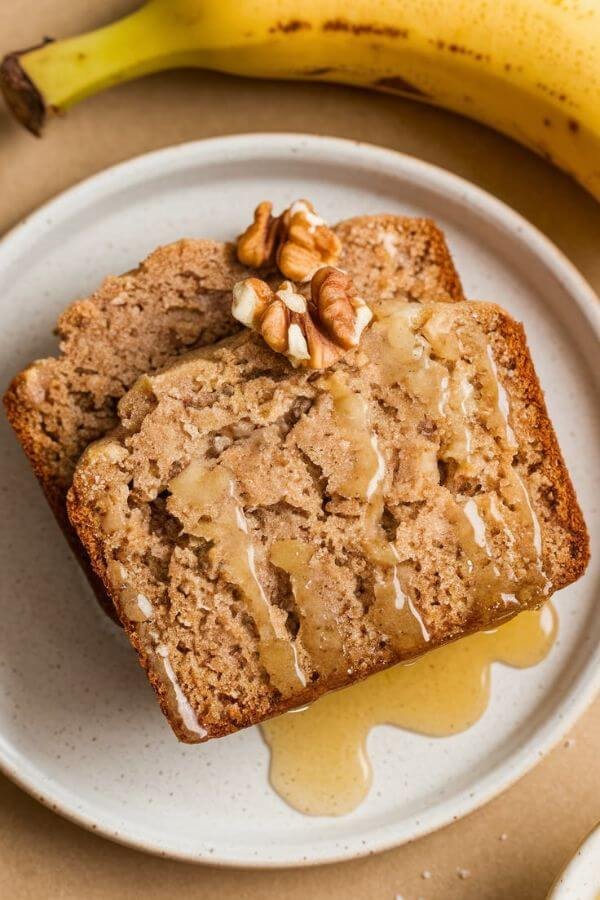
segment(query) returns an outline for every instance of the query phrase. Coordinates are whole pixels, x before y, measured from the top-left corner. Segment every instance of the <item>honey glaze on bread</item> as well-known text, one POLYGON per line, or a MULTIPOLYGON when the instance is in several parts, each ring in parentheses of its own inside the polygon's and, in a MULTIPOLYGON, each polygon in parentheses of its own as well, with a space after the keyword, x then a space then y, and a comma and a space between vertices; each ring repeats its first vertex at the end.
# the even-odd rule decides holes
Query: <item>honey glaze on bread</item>
POLYGON ((119 404, 120 430, 83 453, 69 496, 69 515, 145 667, 172 726, 182 741, 197 741, 222 735, 314 700, 322 694, 469 633, 494 627, 523 609, 538 608, 552 592, 581 576, 587 560, 587 533, 547 415, 521 328, 498 308, 487 304, 412 304, 390 301, 374 308, 376 320, 359 345, 325 373, 293 369, 249 331, 189 355, 162 372, 139 380, 119 404), (146 601, 129 617, 132 596, 146 601))

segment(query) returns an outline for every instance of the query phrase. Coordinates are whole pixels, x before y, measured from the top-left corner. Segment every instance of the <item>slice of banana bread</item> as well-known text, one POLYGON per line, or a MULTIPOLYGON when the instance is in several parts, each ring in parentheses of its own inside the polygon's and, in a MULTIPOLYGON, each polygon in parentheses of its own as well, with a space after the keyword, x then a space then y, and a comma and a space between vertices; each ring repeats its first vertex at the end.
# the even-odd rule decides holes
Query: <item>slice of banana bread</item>
POLYGON ((523 609, 535 607, 583 573, 588 555, 587 532, 545 408, 521 326, 497 307, 485 303, 417 304, 389 300, 374 304, 375 319, 358 347, 327 371, 293 370, 285 358, 270 351, 259 336, 248 331, 183 357, 160 374, 142 376, 119 403, 120 429, 87 449, 79 462, 69 494, 69 515, 123 623, 176 734, 182 741, 195 742, 226 734, 315 699, 319 695, 476 630, 491 628, 523 609))
MULTIPOLYGON (((67 518, 65 500, 76 462, 87 445, 117 425, 116 403, 140 374, 157 370, 185 350, 212 343, 240 329, 230 314, 232 284, 250 273, 236 261, 234 245, 205 240, 183 240, 156 250, 136 270, 117 277, 109 277, 91 297, 74 302, 62 315, 57 326, 60 343, 60 356, 36 361, 14 378, 4 398, 7 414, 58 521, 87 572, 102 604, 112 613, 113 608, 91 570, 67 518)), ((442 233, 431 221, 386 215, 359 217, 342 222, 335 229, 343 244, 340 264, 353 274, 358 289, 368 298, 375 290, 381 297, 451 301, 463 299, 460 282, 442 233)))

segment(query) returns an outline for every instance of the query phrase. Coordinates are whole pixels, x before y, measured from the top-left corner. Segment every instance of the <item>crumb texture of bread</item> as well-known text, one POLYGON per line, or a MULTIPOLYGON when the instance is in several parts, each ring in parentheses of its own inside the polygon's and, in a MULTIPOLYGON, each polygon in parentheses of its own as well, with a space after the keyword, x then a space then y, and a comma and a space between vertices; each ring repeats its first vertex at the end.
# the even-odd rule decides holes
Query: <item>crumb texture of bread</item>
POLYGON ((442 302, 457 302, 465 299, 459 277, 452 260, 443 234, 433 221, 388 215, 355 217, 341 222, 335 230, 342 243, 342 252, 339 265, 351 273, 359 293, 367 300, 405 299, 413 301, 442 302))
MULTIPOLYGON (((95 294, 69 305, 57 323, 61 355, 35 362, 15 377, 4 397, 5 410, 61 527, 94 582, 66 514, 65 502, 75 465, 86 446, 118 425, 117 402, 141 374, 158 370, 185 351, 214 343, 240 329, 230 312, 232 285, 252 273, 237 262, 233 245, 213 241, 187 239, 156 249, 135 271, 107 278, 95 294)), ((349 219, 335 227, 344 245, 342 264, 352 275, 367 299, 374 291, 386 297, 420 300, 430 291, 433 299, 462 300, 460 283, 442 233, 430 220, 381 215, 349 219)), ((279 281, 273 272, 267 277, 279 281)))
POLYGON ((230 315, 229 294, 234 281, 248 273, 236 263, 232 247, 214 242, 185 240, 156 250, 138 269, 125 275, 107 278, 96 293, 69 306, 57 322, 61 356, 36 361, 14 379, 4 399, 9 417, 38 475, 48 486, 48 494, 64 500, 77 459, 88 444, 117 425, 116 403, 141 373, 158 369, 183 351, 220 340, 239 328, 230 315))
POLYGON ((158 374, 142 376, 119 403, 120 430, 84 451, 69 494, 69 516, 113 602, 177 736, 191 742, 219 736, 309 702, 322 694, 469 633, 495 626, 522 610, 539 606, 556 590, 582 575, 588 556, 586 529, 546 411, 521 327, 496 306, 482 303, 411 303, 386 299, 374 305, 375 319, 358 348, 326 372, 297 371, 249 331, 185 356, 158 374))

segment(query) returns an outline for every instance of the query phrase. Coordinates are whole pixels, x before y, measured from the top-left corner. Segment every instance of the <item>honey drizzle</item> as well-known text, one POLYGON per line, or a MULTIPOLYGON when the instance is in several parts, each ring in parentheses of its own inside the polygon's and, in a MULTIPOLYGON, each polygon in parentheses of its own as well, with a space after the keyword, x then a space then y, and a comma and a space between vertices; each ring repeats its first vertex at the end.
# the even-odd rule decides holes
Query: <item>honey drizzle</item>
POLYGON ((236 495, 236 481, 227 468, 219 464, 210 470, 200 461, 194 461, 168 484, 171 496, 168 501, 169 507, 181 520, 187 533, 214 542, 208 553, 212 561, 219 566, 226 579, 240 590, 248 605, 248 610, 253 619, 259 634, 259 656, 275 687, 288 695, 296 692, 305 686, 306 680, 298 663, 295 646, 288 636, 283 618, 276 619, 277 611, 270 605, 257 575, 255 564, 255 549, 248 532, 248 527, 243 509, 236 495))
POLYGON ((379 489, 385 470, 385 462, 379 450, 376 434, 369 428, 368 417, 368 406, 361 396, 348 388, 346 380, 340 371, 320 380, 319 385, 329 392, 333 400, 336 422, 341 438, 349 448, 352 472, 339 486, 338 490, 345 497, 370 500, 379 489))
POLYGON ((518 668, 532 667, 546 657, 555 641, 558 622, 552 603, 548 603, 539 610, 523 612, 494 631, 481 632, 430 652, 410 664, 398 665, 342 690, 324 696, 308 707, 266 722, 260 727, 271 753, 270 780, 275 791, 292 807, 308 815, 330 816, 347 814, 358 806, 368 793, 372 777, 371 766, 366 748, 367 736, 373 727, 383 724, 393 725, 418 733, 433 736, 453 735, 473 726, 486 710, 490 694, 490 672, 492 661, 518 668))
POLYGON ((402 585, 401 576, 403 569, 394 546, 385 536, 380 523, 383 510, 383 498, 379 495, 368 507, 363 517, 365 527, 364 550, 375 567, 374 578, 374 601, 369 613, 381 634, 386 636, 396 652, 404 656, 415 655, 424 651, 430 638, 426 627, 407 589, 402 585))
POLYGON ((359 394, 351 390, 345 378, 339 372, 321 381, 332 396, 337 427, 347 442, 354 462, 352 478, 348 478, 338 489, 343 495, 367 501, 361 515, 363 533, 362 550, 374 566, 374 600, 370 614, 378 628, 396 650, 404 655, 415 655, 425 649, 429 634, 412 600, 403 587, 400 578, 401 569, 395 547, 386 537, 381 526, 384 503, 383 496, 383 484, 386 473, 385 460, 379 449, 376 433, 370 427, 368 405, 359 394))
POLYGON ((424 412, 438 420, 443 437, 439 451, 440 460, 451 461, 466 478, 476 473, 473 457, 473 440, 469 419, 477 412, 485 414, 506 458, 505 475, 500 488, 509 507, 516 511, 530 538, 529 546, 519 546, 519 553, 533 561, 536 570, 526 584, 517 586, 513 567, 505 565, 507 575, 500 572, 479 506, 487 504, 490 515, 503 528, 510 550, 515 544, 514 536, 506 524, 494 495, 486 494, 460 502, 457 498, 448 497, 447 519, 454 524, 470 578, 474 585, 476 598, 487 607, 509 607, 515 604, 524 605, 548 595, 551 585, 543 571, 541 529, 525 485, 512 463, 512 457, 518 448, 511 425, 508 395, 500 382, 492 350, 483 335, 469 335, 472 365, 475 370, 472 381, 463 358, 466 350, 460 331, 449 327, 445 319, 446 312, 439 307, 429 311, 423 306, 385 304, 375 309, 377 324, 373 327, 382 331, 389 350, 377 359, 386 383, 403 385, 424 407, 424 412), (473 382, 476 378, 479 382, 481 398, 475 403, 473 382))
POLYGON ((270 559, 273 564, 289 574, 297 612, 300 620, 298 638, 321 677, 328 677, 338 669, 343 662, 343 649, 341 632, 332 606, 322 600, 327 594, 327 585, 323 583, 326 574, 317 566, 310 564, 315 552, 309 545, 299 540, 281 540, 273 543, 270 552, 270 559))
MULTIPOLYGON (((186 729, 200 738, 206 737, 207 731, 199 723, 197 717, 174 672, 169 657, 169 651, 167 646, 159 643, 155 644, 155 650, 159 659, 161 660, 164 673, 170 684, 181 720, 186 729)), ((154 631, 152 635, 155 641, 158 639, 158 635, 154 631)))

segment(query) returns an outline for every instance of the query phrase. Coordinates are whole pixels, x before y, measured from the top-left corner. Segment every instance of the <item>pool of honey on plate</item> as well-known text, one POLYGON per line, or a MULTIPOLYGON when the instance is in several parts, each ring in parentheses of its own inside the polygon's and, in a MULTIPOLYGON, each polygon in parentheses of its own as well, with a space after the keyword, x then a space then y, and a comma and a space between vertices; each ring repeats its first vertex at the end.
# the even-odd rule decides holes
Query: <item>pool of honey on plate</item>
POLYGON ((482 716, 489 702, 492 663, 497 662, 518 668, 532 667, 547 656, 556 638, 558 621, 554 606, 549 602, 537 611, 526 611, 492 631, 479 633, 432 651, 409 664, 398 665, 352 686, 325 696, 306 708, 269 721, 261 727, 271 753, 270 780, 276 792, 295 809, 310 815, 343 815, 357 807, 369 792, 372 773, 366 745, 369 732, 377 725, 393 725, 428 736, 447 736, 466 730, 482 716))

